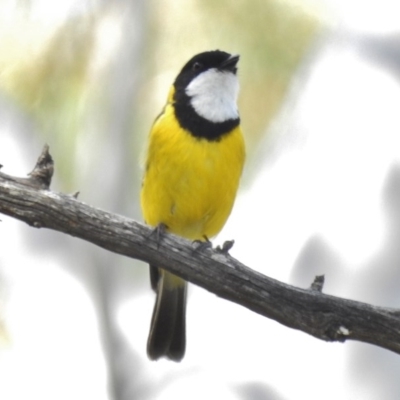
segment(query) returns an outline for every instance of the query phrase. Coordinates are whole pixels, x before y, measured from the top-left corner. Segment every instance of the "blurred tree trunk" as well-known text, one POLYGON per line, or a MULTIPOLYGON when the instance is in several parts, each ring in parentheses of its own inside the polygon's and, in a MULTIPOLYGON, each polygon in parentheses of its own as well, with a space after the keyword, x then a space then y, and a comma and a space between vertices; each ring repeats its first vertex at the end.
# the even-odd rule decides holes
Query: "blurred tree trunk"
MULTIPOLYGON (((91 166, 91 174, 86 185, 91 188, 85 194, 85 200, 89 195, 95 205, 100 198, 102 207, 126 215, 131 215, 134 208, 138 206, 138 199, 129 199, 137 175, 132 168, 139 168, 139 163, 134 155, 137 150, 132 147, 133 124, 132 123, 138 89, 142 52, 147 22, 148 3, 144 0, 124 1, 113 1, 112 6, 121 22, 121 39, 118 52, 109 70, 108 81, 98 83, 106 89, 107 106, 103 108, 109 113, 104 117, 94 110, 88 122, 98 130, 100 144, 98 148, 103 156, 93 158, 98 161, 91 166)), ((121 257, 103 253, 92 247, 85 247, 89 253, 90 262, 93 266, 94 290, 97 301, 98 316, 104 352, 108 369, 108 384, 110 397, 114 400, 130 400, 138 397, 139 388, 133 372, 138 369, 131 366, 139 361, 133 358, 133 354, 118 329, 115 318, 121 290, 120 285, 123 280, 121 268, 121 257)))

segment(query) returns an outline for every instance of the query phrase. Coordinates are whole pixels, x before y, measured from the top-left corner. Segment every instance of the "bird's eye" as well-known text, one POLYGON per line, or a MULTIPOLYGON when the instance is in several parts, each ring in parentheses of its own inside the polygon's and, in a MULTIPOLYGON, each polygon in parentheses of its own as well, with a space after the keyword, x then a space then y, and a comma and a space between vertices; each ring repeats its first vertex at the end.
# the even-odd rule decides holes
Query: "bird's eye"
POLYGON ((197 62, 195 62, 192 67, 192 70, 195 72, 199 71, 203 66, 201 63, 197 62))

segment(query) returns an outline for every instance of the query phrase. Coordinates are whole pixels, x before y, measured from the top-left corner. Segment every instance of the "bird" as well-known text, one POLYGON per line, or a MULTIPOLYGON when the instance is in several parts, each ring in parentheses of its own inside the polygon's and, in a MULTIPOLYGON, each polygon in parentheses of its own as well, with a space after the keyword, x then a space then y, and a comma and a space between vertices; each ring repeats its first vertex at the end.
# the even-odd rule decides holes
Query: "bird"
MULTIPOLYGON (((195 55, 184 65, 170 88, 166 104, 154 122, 149 134, 140 198, 143 217, 146 224, 160 231, 166 231, 194 241, 208 241, 221 231, 233 208, 245 160, 245 143, 241 128, 237 102, 239 87, 237 68, 239 56, 219 50, 211 50, 195 55)), ((157 360, 164 357, 177 363, 184 358, 186 346, 186 310, 187 282, 159 266, 150 265, 151 288, 156 292, 156 300, 152 316, 147 346, 147 354, 150 360, 157 360)))

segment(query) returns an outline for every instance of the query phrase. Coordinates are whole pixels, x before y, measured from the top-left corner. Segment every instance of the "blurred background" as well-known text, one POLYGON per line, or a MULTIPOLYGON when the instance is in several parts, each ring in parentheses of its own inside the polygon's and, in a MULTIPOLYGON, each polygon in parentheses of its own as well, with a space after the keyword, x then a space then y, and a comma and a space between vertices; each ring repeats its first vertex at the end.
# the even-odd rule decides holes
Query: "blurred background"
MULTIPOLYGON (((391 307, 400 306, 400 81, 400 6, 397 0, 218 0, 130 0, 57 0, 1 0, 0 5, 0 163, 7 174, 24 176, 31 171, 44 144, 48 143, 55 162, 54 192, 80 193, 80 201, 140 220, 139 196, 142 158, 148 130, 164 103, 172 81, 185 62, 196 53, 217 48, 242 55, 239 68, 241 87, 239 106, 249 155, 236 205, 226 226, 213 244, 235 238, 232 255, 261 273, 301 287, 309 287, 316 274, 326 274, 325 293, 391 307)), ((37 230, 1 215, 0 234, 0 398, 6 400, 33 398, 128 400, 139 399, 317 400, 324 399, 398 400, 400 393, 400 356, 364 343, 331 344, 285 327, 191 285, 188 306, 188 342, 186 358, 179 364, 166 361, 150 362, 146 356, 146 342, 154 300, 149 284, 148 266, 110 253, 77 239, 51 231, 37 230)))

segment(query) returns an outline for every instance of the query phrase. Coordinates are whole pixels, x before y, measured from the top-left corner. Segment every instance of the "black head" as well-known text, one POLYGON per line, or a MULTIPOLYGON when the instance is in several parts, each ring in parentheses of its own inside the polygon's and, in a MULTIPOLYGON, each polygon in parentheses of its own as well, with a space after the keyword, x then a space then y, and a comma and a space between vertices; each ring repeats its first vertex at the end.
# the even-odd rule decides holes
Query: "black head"
POLYGON ((239 56, 230 54, 226 52, 216 50, 198 54, 187 62, 177 77, 174 83, 174 92, 172 101, 176 117, 181 127, 197 138, 202 138, 213 141, 220 140, 222 136, 233 130, 240 122, 236 101, 239 86, 236 75, 239 56))
POLYGON ((191 58, 185 65, 175 80, 174 85, 177 90, 186 88, 189 83, 197 76, 209 69, 214 68, 236 74, 237 70, 236 66, 239 59, 239 55, 232 55, 226 52, 218 50, 209 51, 198 54, 191 58))

